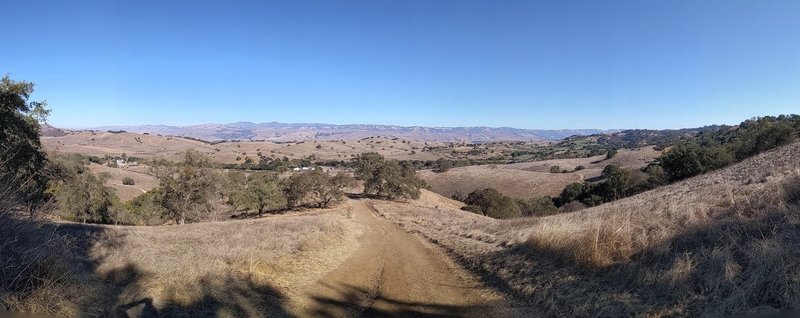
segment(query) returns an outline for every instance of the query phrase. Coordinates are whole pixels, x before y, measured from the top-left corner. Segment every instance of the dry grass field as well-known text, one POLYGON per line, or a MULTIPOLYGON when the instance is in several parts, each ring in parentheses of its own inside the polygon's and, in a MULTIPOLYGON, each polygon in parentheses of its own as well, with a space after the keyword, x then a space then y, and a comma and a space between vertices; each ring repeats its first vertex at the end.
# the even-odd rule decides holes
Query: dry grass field
POLYGON ((491 187, 508 196, 522 198, 528 198, 542 196, 556 196, 569 184, 600 176, 603 169, 607 165, 612 164, 627 168, 636 169, 643 168, 662 153, 649 147, 628 150, 624 149, 611 159, 605 161, 605 155, 583 158, 546 160, 502 165, 484 165, 453 168, 446 172, 437 173, 430 170, 420 171, 420 175, 431 187, 433 191, 447 197, 451 197, 456 192, 467 194, 473 191, 491 187), (551 166, 557 166, 572 172, 564 173, 549 173, 551 166), (585 166, 584 170, 574 171, 578 165, 585 166))
POLYGON ((69 296, 85 316, 150 317, 154 315, 185 317, 209 316, 220 317, 270 317, 291 315, 287 311, 304 287, 313 283, 348 257, 359 245, 356 239, 364 229, 352 220, 348 208, 339 208, 295 213, 251 220, 200 223, 181 226, 130 227, 59 223, 56 230, 75 242, 74 256, 78 277, 78 287, 85 292, 69 296))
POLYGON ((420 200, 406 204, 375 202, 374 206, 385 217, 441 246, 464 265, 482 274, 485 279, 539 308, 547 316, 613 317, 626 316, 715 316, 733 314, 764 314, 800 306, 800 239, 797 229, 800 225, 800 155, 800 144, 795 143, 746 160, 734 166, 614 202, 572 213, 539 218, 508 220, 494 220, 420 200))
POLYGON ((93 163, 89 165, 89 170, 94 173, 107 173, 109 178, 106 184, 114 189, 117 196, 124 202, 132 199, 158 186, 158 181, 152 176, 148 174, 149 167, 145 166, 119 168, 115 168, 93 163), (132 178, 136 183, 133 185, 124 185, 122 179, 126 177, 132 178))
POLYGON ((285 156, 291 159, 302 158, 312 155, 324 160, 348 160, 355 155, 372 151, 377 152, 390 159, 436 160, 439 156, 429 151, 421 151, 426 145, 441 146, 445 144, 436 142, 407 141, 394 138, 374 137, 361 140, 331 141, 307 141, 292 143, 277 143, 265 141, 222 142, 214 144, 178 137, 124 133, 82 131, 70 133, 59 137, 40 137, 46 149, 53 151, 97 156, 126 154, 130 156, 145 158, 164 157, 168 159, 180 159, 180 153, 192 148, 209 155, 216 161, 224 163, 241 163, 248 157, 257 162, 260 154, 265 157, 280 158, 285 156))
POLYGON ((313 155, 320 160, 346 160, 365 152, 377 152, 389 159, 406 160, 435 160, 439 158, 456 159, 487 159, 508 152, 538 149, 549 143, 543 142, 496 142, 477 145, 469 145, 465 143, 414 140, 381 136, 372 136, 360 139, 334 140, 305 140, 294 142, 250 141, 234 141, 211 143, 179 137, 131 133, 114 133, 102 131, 73 131, 60 136, 44 136, 40 139, 47 150, 97 156, 126 154, 130 156, 145 158, 162 157, 175 160, 180 158, 180 153, 189 149, 194 149, 209 155, 216 161, 224 163, 241 163, 248 157, 258 163, 259 157, 299 159, 313 155))

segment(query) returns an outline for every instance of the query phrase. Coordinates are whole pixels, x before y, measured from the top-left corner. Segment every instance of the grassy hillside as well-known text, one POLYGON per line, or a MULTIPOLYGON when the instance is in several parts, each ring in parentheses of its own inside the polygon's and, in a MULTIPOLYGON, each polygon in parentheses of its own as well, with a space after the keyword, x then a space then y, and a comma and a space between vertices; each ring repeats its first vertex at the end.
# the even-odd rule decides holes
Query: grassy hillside
MULTIPOLYGON (((59 275, 55 282, 18 290, 1 289, 0 308, 63 316, 140 316, 149 317, 155 315, 185 317, 209 316, 222 317, 277 317, 290 315, 291 302, 304 287, 314 282, 349 256, 358 245, 356 239, 363 229, 350 219, 348 209, 329 209, 295 213, 262 219, 199 223, 182 226, 133 227, 92 225, 73 223, 40 223, 36 232, 30 232, 31 240, 16 241, 15 245, 23 251, 37 251, 42 250, 25 244, 38 244, 49 237, 63 237, 70 247, 43 263, 32 261, 41 274, 59 275), (45 236, 55 232, 56 236, 45 236)), ((6 229, 20 221, 5 219, 0 229, 6 229)), ((9 243, 7 236, 0 236, 0 242, 9 243)))
POLYGON ((92 173, 107 173, 109 177, 106 184, 114 189, 117 196, 123 201, 127 201, 144 193, 154 188, 158 185, 158 181, 151 175, 148 172, 149 167, 141 166, 127 168, 114 168, 98 164, 91 163, 88 168, 92 173), (134 185, 123 185, 123 179, 127 177, 134 180, 134 185))
POLYGON ((430 170, 419 171, 420 176, 431 186, 431 190, 444 196, 451 197, 456 191, 465 194, 489 187, 494 188, 507 196, 519 198, 529 198, 543 196, 557 196, 568 184, 598 177, 605 166, 612 164, 627 168, 640 169, 662 154, 651 147, 619 150, 618 154, 607 160, 605 155, 582 158, 545 160, 501 165, 490 165, 470 166, 454 168, 442 173, 437 173, 430 170), (567 173, 549 173, 552 166, 557 166, 561 169, 571 171, 567 173), (577 166, 584 166, 583 170, 575 171, 577 166))
POLYGON ((764 313, 800 307, 800 237, 800 161, 800 144, 795 143, 754 157, 725 169, 693 178, 631 197, 574 213, 538 218, 507 220, 494 220, 428 203, 423 200, 404 205, 375 201, 374 206, 386 217, 440 245, 463 263, 500 287, 539 307, 549 316, 614 316, 647 315, 656 317, 764 313))

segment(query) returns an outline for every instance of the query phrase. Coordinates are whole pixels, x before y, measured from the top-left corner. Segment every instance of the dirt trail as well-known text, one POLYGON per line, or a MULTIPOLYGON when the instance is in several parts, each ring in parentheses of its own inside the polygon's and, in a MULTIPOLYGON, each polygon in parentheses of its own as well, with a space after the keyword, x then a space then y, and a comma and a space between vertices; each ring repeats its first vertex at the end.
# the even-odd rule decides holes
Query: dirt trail
POLYGON ((354 219, 365 227, 365 234, 359 239, 361 246, 348 260, 307 289, 306 296, 297 306, 297 314, 301 316, 329 317, 386 316, 417 317, 422 316, 451 317, 476 317, 517 316, 516 309, 497 292, 481 284, 479 280, 456 265, 445 254, 386 220, 378 217, 366 201, 349 200, 354 219))

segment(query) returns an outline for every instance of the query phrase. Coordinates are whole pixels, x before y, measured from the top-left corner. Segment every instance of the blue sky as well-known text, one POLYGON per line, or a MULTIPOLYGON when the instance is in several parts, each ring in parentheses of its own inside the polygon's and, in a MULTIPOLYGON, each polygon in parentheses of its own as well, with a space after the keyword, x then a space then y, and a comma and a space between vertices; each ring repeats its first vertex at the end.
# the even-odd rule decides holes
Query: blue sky
POLYGON ((123 124, 189 124, 238 121, 283 122, 366 123, 438 126, 507 126, 523 128, 676 128, 718 123, 736 123, 756 115, 800 113, 800 0, 744 1, 731 0, 607 1, 443 1, 325 1, 34 1, 3 1, 0 6, 6 31, 0 53, 0 72, 37 83, 36 99, 47 99, 53 111, 49 123, 60 127, 75 128, 123 124))

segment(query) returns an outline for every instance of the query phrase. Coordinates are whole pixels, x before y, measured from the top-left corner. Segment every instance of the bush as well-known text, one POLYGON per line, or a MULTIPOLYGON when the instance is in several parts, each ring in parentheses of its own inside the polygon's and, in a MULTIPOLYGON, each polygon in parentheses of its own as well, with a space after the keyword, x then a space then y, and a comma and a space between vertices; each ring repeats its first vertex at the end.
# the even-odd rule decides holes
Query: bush
POLYGON ((559 166, 553 165, 555 166, 551 166, 549 172, 552 173, 561 173, 562 171, 562 170, 559 166))
POLYGON ((433 170, 434 172, 441 173, 449 171, 454 165, 453 161, 441 158, 438 158, 434 163, 435 168, 433 170))
POLYGON ((532 216, 545 216, 555 214, 559 212, 558 209, 550 197, 538 197, 525 200, 521 199, 517 200, 517 204, 520 208, 522 215, 527 217, 532 216))
POLYGON ((611 149, 606 152, 606 160, 613 158, 618 152, 618 150, 616 149, 611 149))
POLYGON ((122 180, 122 184, 130 186, 135 185, 135 180, 133 178, 129 177, 124 177, 122 180))
POLYGON ((500 192, 493 188, 486 188, 486 189, 474 191, 467 195, 465 202, 468 206, 464 210, 477 213, 494 218, 502 219, 513 218, 522 216, 522 212, 517 204, 512 198, 502 195, 500 192))
POLYGON ((83 172, 69 177, 65 180, 56 182, 51 186, 51 191, 54 192, 61 216, 70 220, 83 222, 104 223, 113 223, 108 210, 117 199, 113 189, 106 185, 107 176, 103 174, 96 175, 88 171, 83 172))

